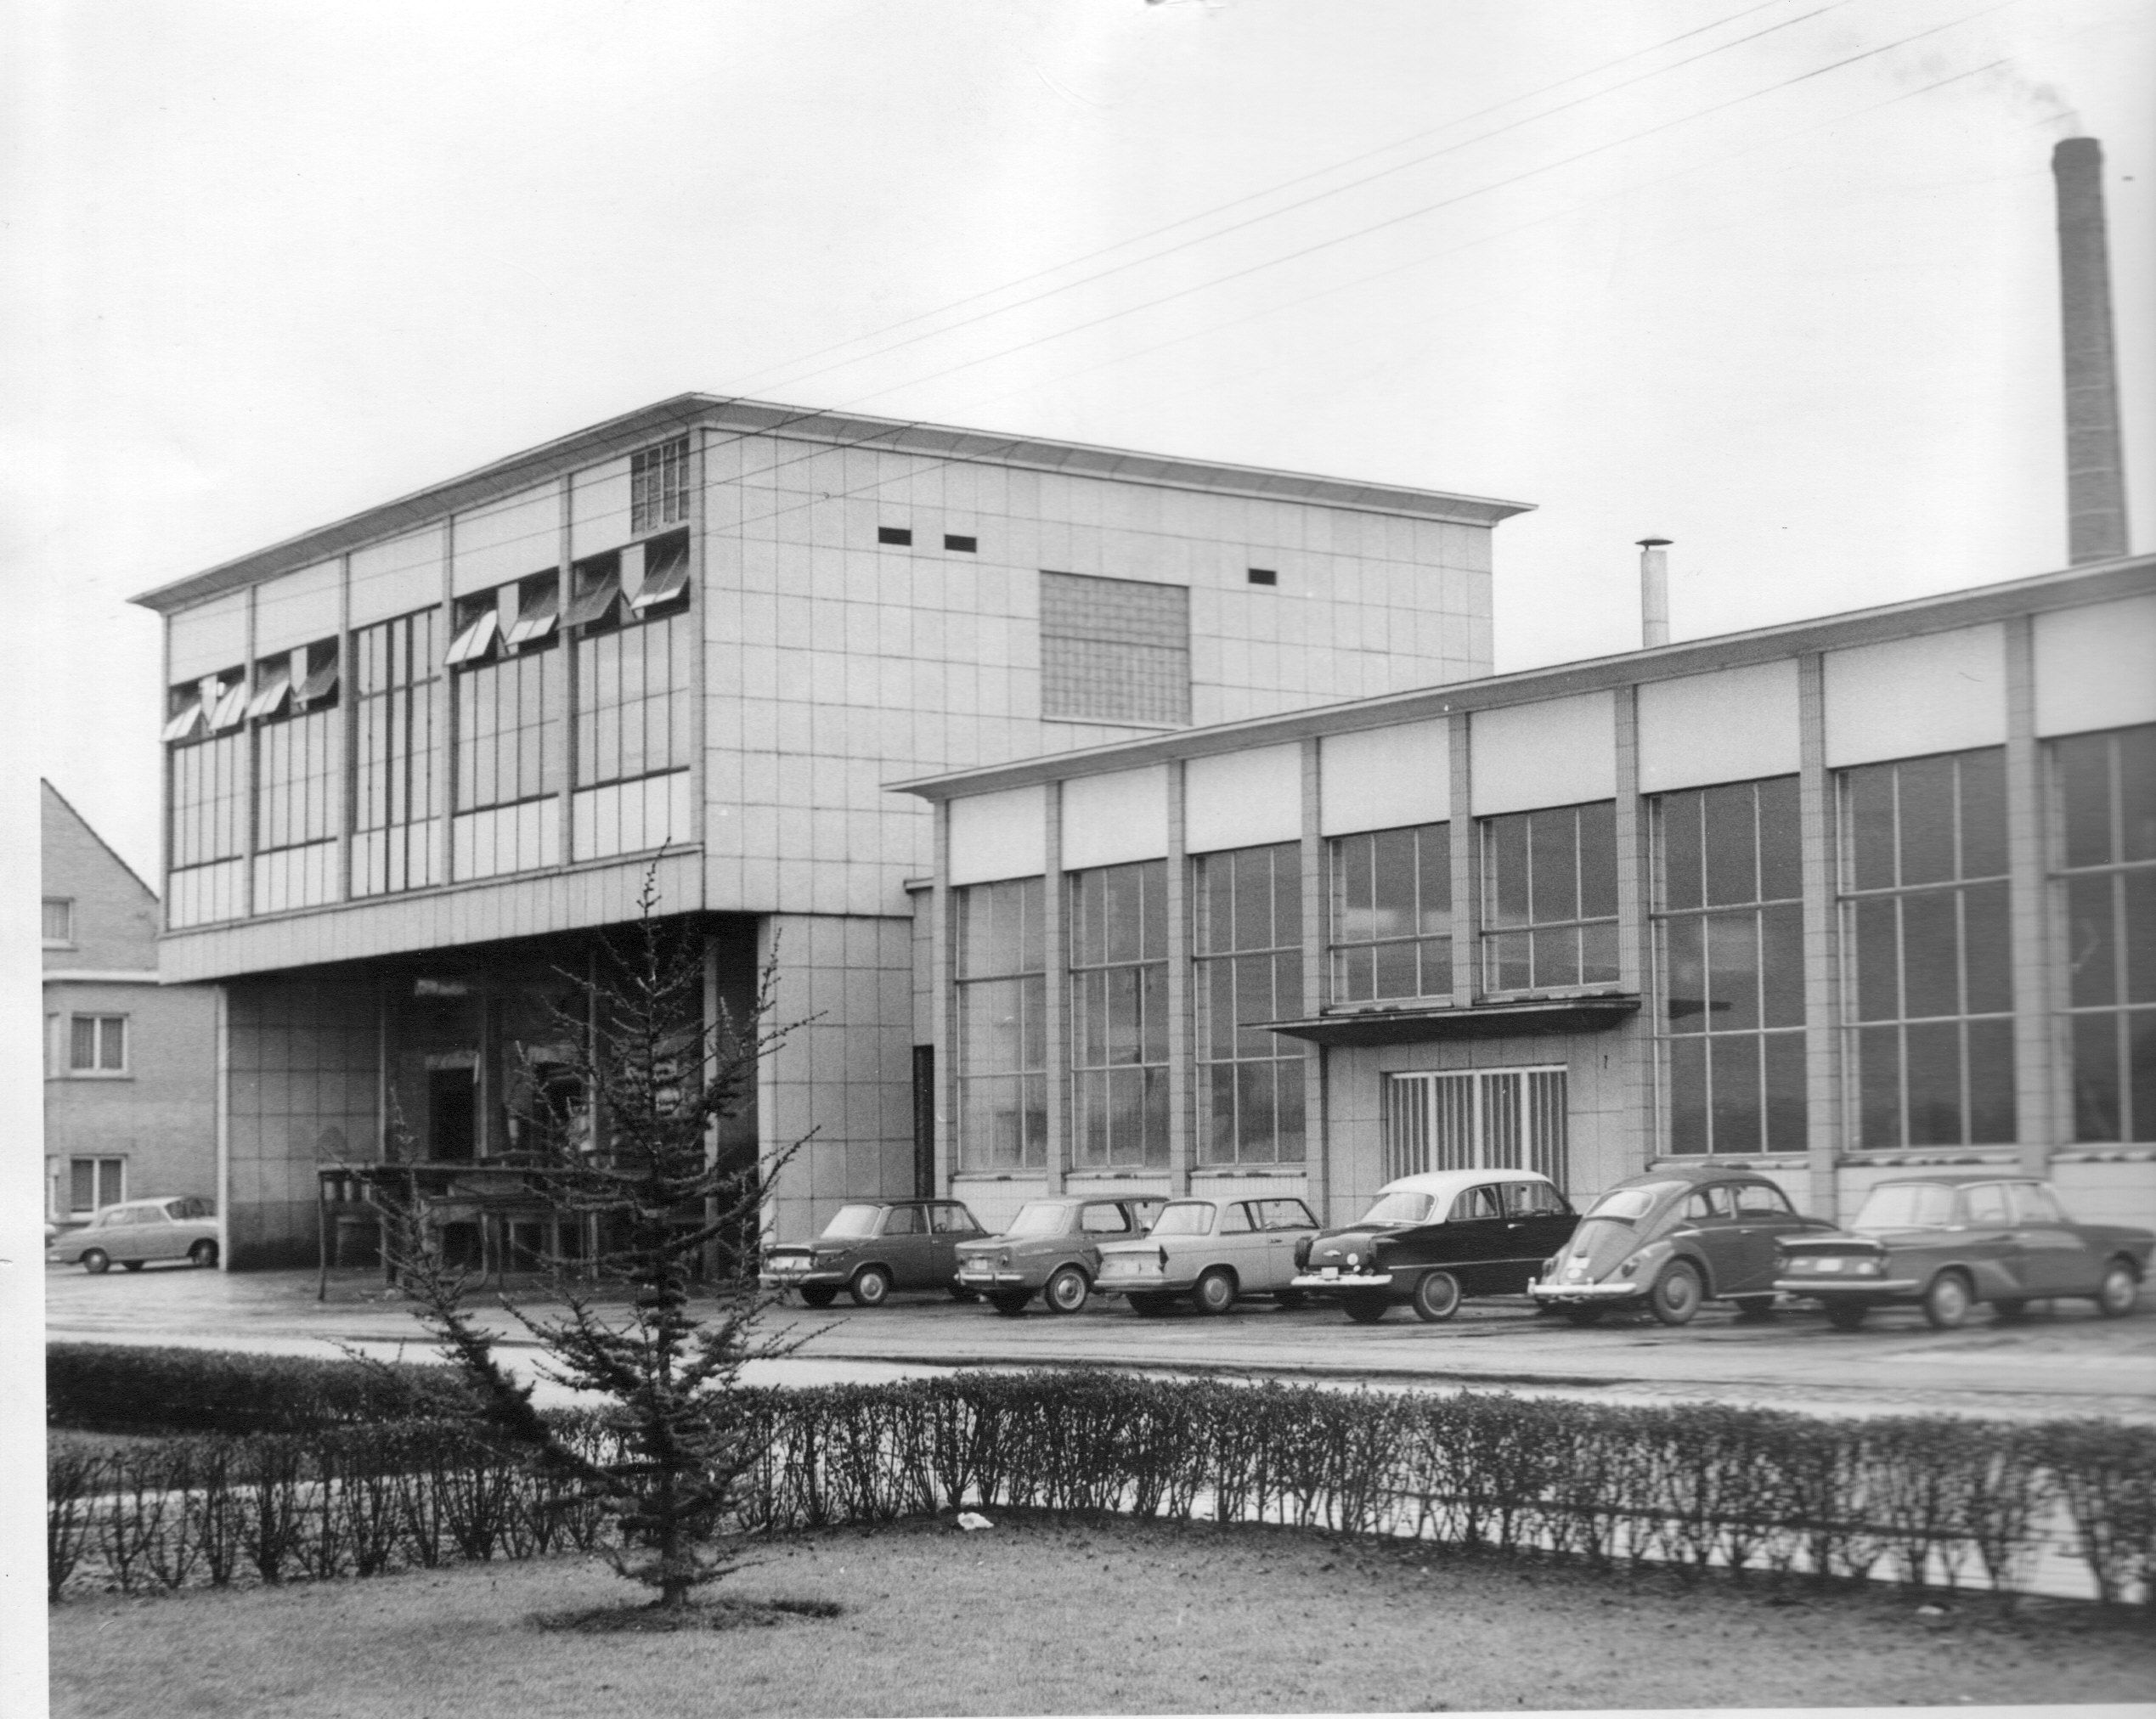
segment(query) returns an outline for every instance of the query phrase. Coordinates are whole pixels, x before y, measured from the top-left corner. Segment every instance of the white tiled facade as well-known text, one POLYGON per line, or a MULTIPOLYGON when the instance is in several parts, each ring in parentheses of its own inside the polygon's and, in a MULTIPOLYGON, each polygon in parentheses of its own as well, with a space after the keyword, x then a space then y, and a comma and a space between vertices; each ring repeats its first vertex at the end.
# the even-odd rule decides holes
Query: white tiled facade
MULTIPOLYGON (((1045 573, 1177 589, 1188 612, 1188 719, 1204 724, 1485 675, 1490 668, 1490 532, 1517 504, 686 397, 652 407, 147 595, 167 621, 169 914, 160 958, 166 983, 221 983, 229 994, 222 1169, 233 1264, 312 1260, 311 1188, 317 1168, 373 1157, 387 1119, 337 1062, 337 1094, 311 1119, 267 1074, 320 1059, 262 1036, 291 998, 321 1034, 392 1042, 427 972, 625 922, 652 867, 664 915, 697 916, 727 947, 776 951, 782 1013, 815 1017, 768 1061, 757 1127, 767 1152, 815 1130, 774 1192, 779 1234, 804 1234, 842 1198, 914 1186, 912 923, 903 882, 933 868, 932 814, 893 780, 1119 742, 1159 727, 1044 719, 1041 590, 1045 573), (621 625, 668 625, 678 702, 636 703, 565 666, 589 629, 567 611, 612 578, 621 625), (642 773, 597 780, 584 713, 617 695, 652 750, 642 773), (333 696, 214 729, 212 713, 333 656, 341 676, 333 696), (265 778, 276 724, 313 723, 313 777, 312 799, 265 778), (426 644, 394 686, 358 685, 359 647, 409 621, 426 644), (449 665, 450 642, 491 606, 501 633, 537 616, 531 650, 449 665), (635 601, 678 541, 686 543, 687 590, 645 614, 635 601), (659 499, 658 451, 687 482, 659 499), (370 745, 398 747, 393 767, 361 761, 370 745)), ((515 1000, 498 996, 471 1013, 473 1035, 498 1035, 515 1000)), ((481 1117, 483 1155, 502 1125, 481 1117)))

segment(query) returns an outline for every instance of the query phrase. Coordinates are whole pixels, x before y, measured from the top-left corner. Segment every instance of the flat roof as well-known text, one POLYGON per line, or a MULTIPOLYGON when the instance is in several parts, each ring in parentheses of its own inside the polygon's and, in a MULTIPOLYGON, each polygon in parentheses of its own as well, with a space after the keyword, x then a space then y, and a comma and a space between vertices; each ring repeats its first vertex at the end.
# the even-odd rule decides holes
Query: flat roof
POLYGON ((164 613, 339 555, 624 454, 661 437, 700 426, 913 455, 951 462, 989 465, 1490 527, 1533 507, 1533 504, 1063 442, 691 392, 673 397, 144 592, 130 600, 164 613))
POLYGON ((940 800, 1336 734, 1748 666, 1806 653, 1982 624, 2039 610, 2071 607, 2156 592, 2156 555, 2141 555, 1882 606, 1695 640, 1335 703, 889 783, 886 789, 940 800))

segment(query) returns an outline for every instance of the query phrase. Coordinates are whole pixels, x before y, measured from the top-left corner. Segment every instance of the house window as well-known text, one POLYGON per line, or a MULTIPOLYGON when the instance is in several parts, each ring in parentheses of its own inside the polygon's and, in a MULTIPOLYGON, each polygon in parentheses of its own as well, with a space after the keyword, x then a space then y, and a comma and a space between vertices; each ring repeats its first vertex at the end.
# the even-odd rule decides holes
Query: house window
POLYGON ((42 901, 42 938, 45 947, 66 947, 73 943, 73 899, 66 898, 44 897, 42 901))
POLYGON ((2063 925, 2075 1141, 2085 1142, 2156 1141, 2156 724, 2059 740, 2050 747, 2048 786, 2054 910, 2063 925))
POLYGON ((1613 801, 1600 802, 1486 818, 1479 824, 1483 880, 1482 987, 1487 992, 1533 991, 1617 982, 1617 871, 1613 801))
POLYGON ((1855 1098, 1855 1141, 1865 1148, 2012 1143, 2016 1136, 2003 748, 1994 748, 1848 769, 1837 775, 1843 1020, 1855 1098))
POLYGON ((83 1218, 106 1206, 120 1203, 125 1199, 125 1160, 119 1158, 73 1158, 70 1162, 69 1215, 83 1218))
POLYGON ((631 533, 636 536, 686 521, 689 516, 689 439, 685 437, 634 454, 631 463, 631 533))
POLYGON ((968 886, 956 891, 958 1158, 961 1170, 990 1171, 1044 1167, 1047 1140, 1046 967, 1043 879, 1036 877, 968 886))
POLYGON ((1199 1158, 1206 1164, 1301 1162, 1305 1157, 1305 1064, 1301 1048, 1256 1024, 1300 1016, 1302 1011, 1300 849, 1294 843, 1208 854, 1193 862, 1199 1158))
POLYGON ((1793 776, 1662 795, 1651 803, 1657 861, 1654 929, 1665 1149, 1673 1154, 1801 1150, 1806 1146, 1803 939, 1798 786, 1793 776))
POLYGON ((1071 1034, 1074 1162, 1082 1167, 1165 1167, 1168 1162, 1168 1060, 1165 861, 1156 860, 1081 871, 1070 878, 1071 1034))
POLYGON ((443 708, 437 651, 439 611, 432 608, 363 629, 354 634, 357 764, 352 891, 356 895, 371 895, 426 887, 439 882, 437 833, 443 796, 437 756, 443 708))
POLYGON ((1188 592, 1182 586, 1044 572, 1041 576, 1041 713, 1044 719, 1179 727, 1190 720, 1188 592))
POLYGON ((127 1017, 123 1015, 76 1015, 71 1019, 69 1068, 75 1074, 116 1074, 127 1072, 127 1017))
POLYGON ((1437 824, 1335 837, 1330 843, 1330 998, 1333 1004, 1449 996, 1453 989, 1449 825, 1437 824))

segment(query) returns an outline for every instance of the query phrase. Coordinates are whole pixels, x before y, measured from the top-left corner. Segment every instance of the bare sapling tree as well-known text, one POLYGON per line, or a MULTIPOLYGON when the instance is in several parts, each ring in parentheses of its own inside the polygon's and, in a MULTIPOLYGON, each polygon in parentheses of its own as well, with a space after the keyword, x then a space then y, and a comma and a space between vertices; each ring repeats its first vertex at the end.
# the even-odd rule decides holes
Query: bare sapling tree
POLYGON ((775 1026, 776 966, 765 965, 743 1019, 722 1006, 706 1020, 700 943, 658 918, 656 879, 646 876, 636 927, 615 938, 590 973, 562 972, 565 991, 545 1005, 556 1037, 544 1068, 526 1068, 515 1158, 527 1193, 579 1246, 547 1245, 537 1257, 548 1306, 497 1298, 544 1352, 538 1375, 601 1400, 610 1439, 598 1449, 550 1423, 497 1354, 497 1338, 469 1309, 470 1273, 449 1263, 418 1211, 398 1213, 385 1237, 416 1316, 477 1391, 486 1431, 612 1517, 609 1558, 618 1573, 656 1589, 658 1609, 686 1608, 697 1591, 742 1567, 743 1558, 720 1553, 742 1487, 766 1452, 759 1420, 739 1386, 745 1365, 792 1354, 808 1336, 766 1333, 759 1323, 779 1298, 758 1288, 757 1235, 763 1182, 805 1139, 759 1165, 753 1144, 730 1157, 714 1149, 720 1124, 753 1104, 758 1065, 800 1022, 775 1026))

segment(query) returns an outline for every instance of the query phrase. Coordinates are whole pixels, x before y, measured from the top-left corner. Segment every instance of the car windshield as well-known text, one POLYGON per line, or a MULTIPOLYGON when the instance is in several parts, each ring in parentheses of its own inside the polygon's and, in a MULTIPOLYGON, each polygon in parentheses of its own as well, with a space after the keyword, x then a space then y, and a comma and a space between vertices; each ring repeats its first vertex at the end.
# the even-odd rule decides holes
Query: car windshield
POLYGON ((843 1205, 827 1225, 821 1234, 824 1238, 856 1238, 871 1237, 875 1234, 881 1207, 864 1203, 843 1205))
POLYGON ((1955 1190, 1950 1185, 1936 1183, 1893 1183, 1876 1186, 1871 1191, 1850 1227, 1858 1231, 1945 1227, 1954 1222, 1955 1190))
POLYGON ((1049 1236, 1061 1233, 1065 1226, 1070 1209, 1058 1203, 1035 1202, 1023 1206, 1005 1232, 1012 1236, 1049 1236))
POLYGON ((1211 1232, 1215 1219, 1215 1209, 1209 1202, 1175 1202, 1166 1206, 1150 1232, 1153 1236, 1202 1236, 1211 1232))
POLYGON ((1614 1190, 1602 1197, 1589 1212, 1588 1217, 1634 1221, 1647 1214, 1662 1199, 1687 1185, 1678 1181, 1659 1181, 1614 1190))
POLYGON ((1433 1196, 1425 1192, 1400 1191, 1382 1195, 1365 1214, 1362 1220, 1364 1224, 1413 1224, 1423 1222, 1428 1218, 1433 1203, 1433 1196))

